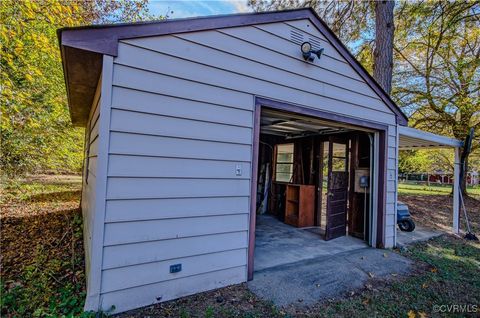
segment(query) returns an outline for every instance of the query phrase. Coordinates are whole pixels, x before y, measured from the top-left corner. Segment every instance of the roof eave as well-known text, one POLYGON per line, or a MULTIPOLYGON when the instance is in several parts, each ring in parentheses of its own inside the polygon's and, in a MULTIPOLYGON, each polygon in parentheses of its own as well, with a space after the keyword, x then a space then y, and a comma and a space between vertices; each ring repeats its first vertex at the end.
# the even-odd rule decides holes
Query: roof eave
MULTIPOLYGON (((308 19, 318 28, 320 32, 324 33, 335 48, 340 53, 392 111, 396 116, 397 125, 407 126, 409 120, 390 97, 356 59, 331 30, 311 8, 300 9, 259 13, 250 13, 201 17, 197 18, 124 24, 104 25, 62 28, 57 31, 62 55, 62 61, 72 122, 82 125, 86 124, 86 119, 74 118, 76 105, 83 104, 75 95, 71 86, 74 83, 80 84, 88 79, 81 79, 77 73, 76 79, 72 79, 69 73, 74 73, 73 68, 81 70, 85 68, 74 67, 76 63, 99 64, 88 60, 92 57, 98 61, 98 57, 103 55, 118 56, 118 40, 180 33, 202 31, 221 28, 235 27, 295 20, 308 19), (67 53, 71 50, 77 50, 75 62, 70 60, 67 53), (81 56, 79 52, 90 57, 81 56)), ((91 70, 95 73, 99 74, 101 70, 101 63, 97 70, 91 70)), ((88 93, 93 98, 92 89, 87 87, 88 93)), ((92 80, 90 75, 88 81, 92 80)))

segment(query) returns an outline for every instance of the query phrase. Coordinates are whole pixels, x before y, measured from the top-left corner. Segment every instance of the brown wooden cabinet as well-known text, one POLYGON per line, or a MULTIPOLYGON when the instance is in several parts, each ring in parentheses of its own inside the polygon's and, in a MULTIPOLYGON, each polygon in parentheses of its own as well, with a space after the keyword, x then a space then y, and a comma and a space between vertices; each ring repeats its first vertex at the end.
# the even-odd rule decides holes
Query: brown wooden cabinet
POLYGON ((297 227, 308 227, 314 225, 315 190, 315 186, 311 185, 306 185, 288 184, 286 188, 285 207, 285 223, 297 227))

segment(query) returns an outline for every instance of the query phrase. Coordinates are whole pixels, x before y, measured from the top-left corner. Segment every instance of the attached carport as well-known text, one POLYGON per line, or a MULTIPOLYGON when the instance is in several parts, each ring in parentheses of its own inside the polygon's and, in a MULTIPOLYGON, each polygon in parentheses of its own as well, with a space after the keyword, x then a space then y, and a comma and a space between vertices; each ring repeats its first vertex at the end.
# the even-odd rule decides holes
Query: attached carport
MULTIPOLYGON (((453 216, 452 233, 459 234, 459 213, 460 201, 459 182, 461 166, 460 157, 463 142, 458 140, 409 127, 402 126, 398 126, 398 150, 438 149, 443 148, 453 148, 455 157, 454 162, 454 173, 453 196, 453 216)), ((398 197, 398 160, 397 163, 397 190, 396 194, 398 197)), ((394 244, 397 245, 397 235, 395 230, 394 244)), ((398 202, 397 196, 394 201, 398 202)), ((395 225, 396 221, 396 212, 395 214, 395 225)))

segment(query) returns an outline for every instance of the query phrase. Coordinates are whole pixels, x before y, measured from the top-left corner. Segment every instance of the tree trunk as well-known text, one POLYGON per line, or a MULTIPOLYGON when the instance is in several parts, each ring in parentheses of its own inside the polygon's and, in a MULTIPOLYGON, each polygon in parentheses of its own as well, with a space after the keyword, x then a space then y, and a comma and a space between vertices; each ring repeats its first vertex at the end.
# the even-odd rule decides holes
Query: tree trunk
POLYGON ((393 61, 393 49, 394 27, 394 11, 395 1, 377 1, 375 4, 375 23, 376 27, 374 59, 374 73, 373 77, 388 94, 391 94, 393 61))

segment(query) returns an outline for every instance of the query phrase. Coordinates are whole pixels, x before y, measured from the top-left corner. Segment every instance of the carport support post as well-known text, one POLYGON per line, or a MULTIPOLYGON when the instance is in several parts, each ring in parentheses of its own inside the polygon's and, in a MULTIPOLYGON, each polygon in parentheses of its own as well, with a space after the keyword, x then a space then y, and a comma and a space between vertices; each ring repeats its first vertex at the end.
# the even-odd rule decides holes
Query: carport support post
POLYGON ((454 172, 453 195, 453 232, 458 235, 459 231, 459 210, 460 202, 459 198, 460 192, 460 171, 461 167, 460 156, 460 150, 459 146, 454 148, 455 153, 454 160, 454 172))

